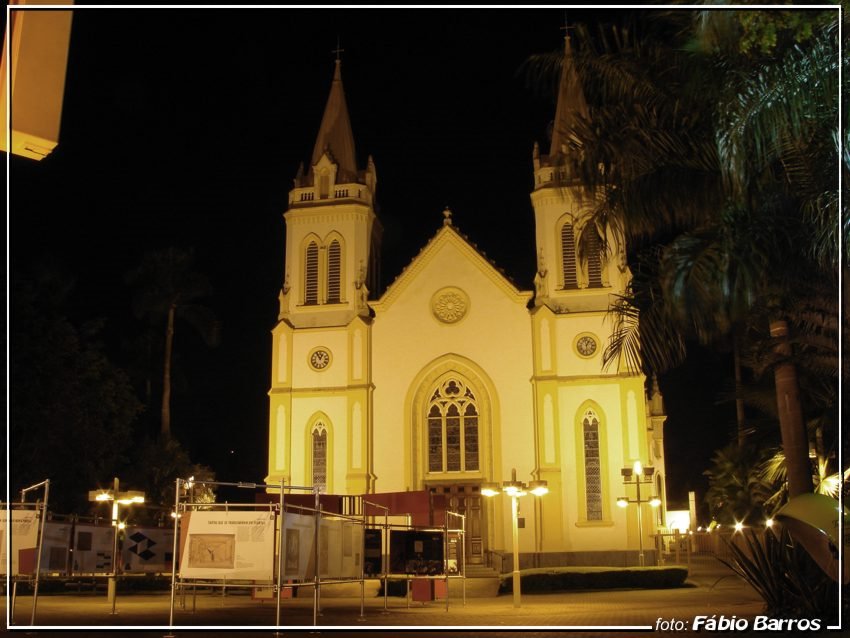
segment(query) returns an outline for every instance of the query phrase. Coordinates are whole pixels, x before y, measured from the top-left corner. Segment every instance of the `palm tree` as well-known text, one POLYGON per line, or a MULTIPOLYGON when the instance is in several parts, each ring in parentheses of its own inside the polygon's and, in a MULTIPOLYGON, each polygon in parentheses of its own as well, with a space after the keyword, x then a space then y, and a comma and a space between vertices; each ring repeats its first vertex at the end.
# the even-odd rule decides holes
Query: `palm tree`
MULTIPOLYGON (((576 59, 591 109, 586 121, 578 117, 562 138, 573 140, 590 193, 597 193, 596 226, 624 233, 629 240, 650 238, 660 252, 657 281, 635 279, 629 294, 613 308, 625 318, 621 326, 636 331, 635 310, 656 325, 709 340, 730 334, 757 301, 773 300, 770 328, 777 360, 774 369, 780 428, 787 461, 790 495, 811 491, 810 464, 785 308, 799 290, 789 287, 789 275, 804 262, 824 266, 837 251, 837 238, 824 232, 837 212, 835 171, 827 170, 838 148, 818 141, 836 138, 837 91, 829 78, 838 61, 834 27, 823 28, 807 47, 798 47, 770 62, 713 51, 711 55, 687 53, 685 44, 693 41, 694 27, 681 21, 685 12, 644 14, 628 32, 618 30, 583 47, 576 59), (787 92, 792 97, 790 106, 774 98, 787 92), (806 164, 818 168, 804 173, 806 164)), ((637 340, 619 332, 609 345, 607 360, 623 356, 655 366, 672 367, 681 356, 680 340, 670 350, 655 349, 646 325, 637 340)))
POLYGON ((219 326, 211 309, 195 302, 212 294, 212 288, 206 277, 195 269, 193 250, 182 250, 173 247, 145 254, 140 265, 126 276, 127 283, 136 288, 133 304, 136 317, 148 319, 154 325, 164 323, 164 335, 165 339, 162 377, 163 381, 161 409, 161 437, 168 440, 171 436, 171 387, 172 357, 177 319, 184 320, 199 333, 208 345, 216 345, 219 337, 219 326))
MULTIPOLYGON (((794 241, 783 250, 767 256, 761 270, 767 282, 754 290, 774 300, 769 318, 769 328, 779 360, 774 367, 778 414, 787 469, 789 497, 812 491, 808 441, 800 400, 796 368, 793 362, 787 309, 803 288, 794 287, 794 275, 812 261, 824 277, 837 270, 839 256, 837 167, 839 158, 838 101, 839 48, 837 19, 824 22, 822 11, 810 15, 810 24, 821 24, 806 46, 794 45, 770 62, 747 58, 735 67, 726 93, 718 102, 718 146, 726 191, 761 224, 768 223, 762 213, 787 213, 794 223, 794 241)), ((723 62, 729 67, 732 57, 726 53, 723 62)))

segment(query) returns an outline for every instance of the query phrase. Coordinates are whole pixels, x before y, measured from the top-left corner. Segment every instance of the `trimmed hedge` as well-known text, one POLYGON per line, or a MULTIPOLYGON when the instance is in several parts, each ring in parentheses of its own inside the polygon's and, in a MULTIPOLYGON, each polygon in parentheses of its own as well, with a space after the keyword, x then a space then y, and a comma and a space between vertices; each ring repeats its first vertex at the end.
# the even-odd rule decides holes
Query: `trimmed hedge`
MULTIPOLYGON (((570 590, 611 589, 630 588, 655 589, 682 587, 689 573, 686 567, 642 567, 625 568, 603 567, 559 567, 522 570, 520 574, 522 592, 549 592, 570 590)), ((511 593, 513 582, 512 575, 501 575, 499 593, 511 593)))

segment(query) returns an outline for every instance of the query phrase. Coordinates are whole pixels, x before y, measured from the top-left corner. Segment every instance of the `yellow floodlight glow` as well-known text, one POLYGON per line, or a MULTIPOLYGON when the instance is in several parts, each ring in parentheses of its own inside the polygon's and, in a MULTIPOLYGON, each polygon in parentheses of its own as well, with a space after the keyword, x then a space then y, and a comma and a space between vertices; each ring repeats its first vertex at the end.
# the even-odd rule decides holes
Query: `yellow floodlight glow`
POLYGON ((628 505, 628 499, 625 497, 621 497, 617 498, 617 506, 621 508, 626 508, 628 505))
POLYGON ((100 492, 95 498, 95 500, 101 502, 108 501, 112 500, 112 496, 110 493, 106 492, 100 492))
POLYGON ((503 486, 503 491, 510 496, 515 497, 513 496, 519 497, 524 496, 525 492, 522 488, 522 484, 508 483, 506 482, 503 486))
POLYGON ((656 508, 660 506, 661 504, 661 500, 657 497, 653 497, 649 502, 649 503, 651 507, 656 508))
POLYGON ((493 483, 486 483, 482 485, 481 490, 482 495, 488 497, 492 497, 498 495, 500 491, 497 485, 493 483))
POLYGON ((547 481, 542 480, 540 481, 532 481, 529 486, 532 494, 536 496, 543 496, 549 492, 548 485, 547 481))
POLYGON ((643 472, 642 463, 638 460, 634 462, 633 469, 634 474, 638 476, 641 476, 643 472))

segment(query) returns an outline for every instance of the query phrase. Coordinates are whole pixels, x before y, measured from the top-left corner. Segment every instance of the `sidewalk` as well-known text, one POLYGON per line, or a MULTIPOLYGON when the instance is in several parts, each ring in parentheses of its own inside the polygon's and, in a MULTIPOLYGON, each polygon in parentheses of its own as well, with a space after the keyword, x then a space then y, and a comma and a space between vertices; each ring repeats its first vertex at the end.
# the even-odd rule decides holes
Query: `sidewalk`
MULTIPOLYGON (((549 629, 580 628, 616 631, 619 636, 629 628, 656 628, 659 619, 692 621, 698 615, 713 615, 751 619, 763 611, 762 601, 749 586, 712 558, 710 562, 694 563, 686 587, 660 590, 603 590, 522 595, 522 608, 515 609, 510 595, 487 598, 468 598, 465 606, 460 597, 450 599, 448 609, 444 600, 426 603, 410 602, 398 597, 388 597, 385 612, 383 596, 366 598, 362 617, 359 598, 323 598, 317 627, 359 630, 420 629, 429 627, 503 630, 513 627, 549 629)), ((170 595, 166 593, 119 595, 114 616, 111 607, 104 594, 47 595, 39 596, 36 619, 37 635, 47 634, 50 628, 169 628, 170 595)), ((243 630, 274 627, 276 610, 274 600, 254 601, 246 591, 231 590, 224 596, 219 592, 186 596, 184 609, 178 596, 174 610, 174 628, 177 634, 192 627, 243 630)), ((313 629, 312 590, 303 587, 298 598, 281 601, 281 627, 313 629)), ((18 596, 15 612, 15 627, 22 629, 30 622, 32 596, 18 596)))

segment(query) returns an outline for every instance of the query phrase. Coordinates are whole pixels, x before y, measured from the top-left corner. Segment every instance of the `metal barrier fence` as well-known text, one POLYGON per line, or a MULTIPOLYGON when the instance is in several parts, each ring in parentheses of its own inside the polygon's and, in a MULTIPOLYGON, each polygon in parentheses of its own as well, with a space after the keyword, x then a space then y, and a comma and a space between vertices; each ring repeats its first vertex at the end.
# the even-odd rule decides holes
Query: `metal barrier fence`
POLYGON ((734 558, 730 546, 740 547, 746 550, 746 546, 743 534, 733 529, 721 529, 709 531, 661 533, 654 535, 656 547, 662 563, 689 564, 692 557, 712 557, 725 561, 730 561, 734 558))

